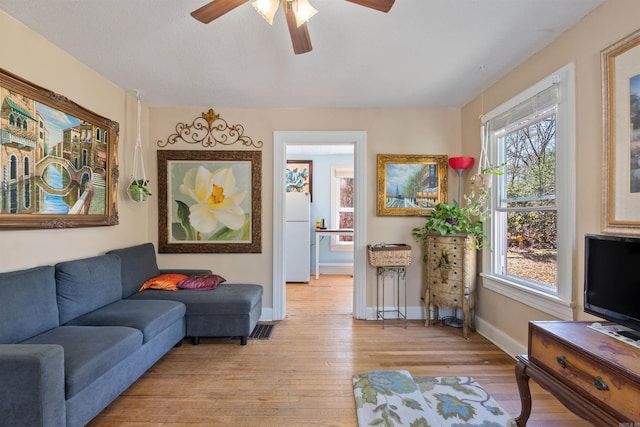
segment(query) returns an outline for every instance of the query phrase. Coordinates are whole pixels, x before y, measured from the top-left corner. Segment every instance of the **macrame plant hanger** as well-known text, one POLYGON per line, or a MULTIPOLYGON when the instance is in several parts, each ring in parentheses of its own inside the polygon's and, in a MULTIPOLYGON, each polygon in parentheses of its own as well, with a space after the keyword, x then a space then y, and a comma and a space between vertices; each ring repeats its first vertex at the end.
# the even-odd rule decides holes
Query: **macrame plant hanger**
MULTIPOLYGON (((492 169, 488 155, 488 141, 489 137, 486 125, 484 122, 484 88, 481 93, 481 113, 479 117, 480 125, 481 151, 478 163, 478 170, 476 175, 472 177, 472 181, 476 188, 483 189, 487 189, 491 187, 492 183, 492 169)), ((480 71, 484 71, 485 67, 483 63, 480 67, 480 71)))
POLYGON ((137 202, 145 202, 151 194, 148 188, 148 181, 146 175, 142 154, 141 129, 141 96, 139 92, 136 92, 137 104, 137 134, 134 151, 133 165, 130 183, 128 189, 128 194, 131 200, 137 202))

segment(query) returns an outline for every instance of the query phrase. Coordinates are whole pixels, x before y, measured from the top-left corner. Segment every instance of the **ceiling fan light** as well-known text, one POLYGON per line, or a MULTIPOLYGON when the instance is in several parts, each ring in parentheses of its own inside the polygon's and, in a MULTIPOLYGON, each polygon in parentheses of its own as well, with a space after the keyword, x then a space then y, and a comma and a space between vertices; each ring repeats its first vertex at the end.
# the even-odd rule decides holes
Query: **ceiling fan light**
POLYGON ((274 16, 277 11, 279 4, 279 0, 257 0, 253 2, 252 1, 252 5, 261 16, 271 25, 273 25, 274 16))
POLYGON ((308 0, 297 0, 296 5, 294 9, 294 14, 296 18, 296 23, 297 27, 299 27, 308 21, 312 17, 317 13, 317 10, 310 4, 308 0))

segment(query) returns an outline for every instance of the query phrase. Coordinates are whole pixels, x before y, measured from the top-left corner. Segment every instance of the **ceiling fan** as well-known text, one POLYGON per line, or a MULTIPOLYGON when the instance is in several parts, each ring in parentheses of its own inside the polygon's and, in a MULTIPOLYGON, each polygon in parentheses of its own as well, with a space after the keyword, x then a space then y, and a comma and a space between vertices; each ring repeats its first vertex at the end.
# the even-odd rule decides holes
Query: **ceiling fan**
MULTIPOLYGON (((270 25, 281 1, 282 3, 295 54, 301 54, 313 50, 306 22, 318 11, 310 5, 308 0, 256 0, 251 4, 270 25)), ((214 0, 192 12, 191 15, 196 19, 204 23, 209 23, 250 0, 214 0)), ((395 0, 345 0, 350 2, 386 13, 391 9, 395 0)))

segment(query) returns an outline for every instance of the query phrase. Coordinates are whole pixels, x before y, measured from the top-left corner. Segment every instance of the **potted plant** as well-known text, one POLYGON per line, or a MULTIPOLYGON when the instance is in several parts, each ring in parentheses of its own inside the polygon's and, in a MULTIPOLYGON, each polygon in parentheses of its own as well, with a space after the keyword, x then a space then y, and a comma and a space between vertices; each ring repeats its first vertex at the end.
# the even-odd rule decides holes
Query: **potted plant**
POLYGON ((477 189, 489 189, 492 184, 492 179, 493 175, 502 175, 503 171, 500 169, 506 164, 502 163, 501 165, 497 166, 490 164, 480 169, 479 173, 475 175, 471 178, 472 185, 477 189))
MULTIPOLYGON (((456 200, 453 204, 439 203, 435 205, 433 210, 423 226, 412 230, 412 234, 416 240, 424 246, 428 235, 435 233, 446 235, 464 233, 473 236, 474 249, 481 249, 486 246, 487 238, 483 230, 484 221, 489 215, 488 201, 489 197, 489 187, 476 184, 480 183, 472 177, 470 192, 464 195, 465 205, 461 207, 456 200)), ((489 175, 502 175, 501 166, 482 169, 489 175)), ((422 261, 426 262, 426 255, 422 261)))
POLYGON ((134 180, 128 185, 127 192, 131 200, 137 202, 142 202, 146 201, 151 194, 149 190, 148 185, 149 181, 141 179, 142 180, 134 180))
MULTIPOLYGON (((485 246, 486 238, 483 229, 483 225, 487 212, 485 207, 477 204, 477 202, 472 205, 468 204, 461 208, 456 200, 454 204, 442 203, 436 204, 430 216, 422 227, 412 229, 412 234, 416 240, 424 246, 426 242, 426 239, 429 234, 438 233, 442 235, 466 233, 474 237, 474 247, 479 250, 485 246)), ((482 190, 481 195, 482 199, 486 199, 486 195, 482 193, 487 193, 487 190, 482 190)), ((426 262, 426 255, 423 261, 426 262)))

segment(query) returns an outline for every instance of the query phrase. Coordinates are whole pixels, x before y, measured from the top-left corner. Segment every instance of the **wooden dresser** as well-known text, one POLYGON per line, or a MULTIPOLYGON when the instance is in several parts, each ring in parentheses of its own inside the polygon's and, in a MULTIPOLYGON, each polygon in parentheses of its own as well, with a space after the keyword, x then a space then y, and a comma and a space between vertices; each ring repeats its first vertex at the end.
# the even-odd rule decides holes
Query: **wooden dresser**
POLYGON ((515 372, 522 405, 522 410, 516 421, 519 426, 525 426, 531 411, 531 398, 528 381, 532 378, 573 412, 597 426, 621 426, 640 422, 640 349, 587 327, 593 322, 579 322, 550 321, 546 322, 529 322, 528 354, 518 356, 515 372))
POLYGON ((454 309, 461 308, 463 312, 463 336, 467 339, 469 327, 474 328, 475 299, 476 285, 476 250, 473 245, 473 237, 465 234, 453 235, 446 235, 434 234, 426 237, 426 246, 427 265, 426 269, 427 279, 424 303, 427 313, 425 326, 428 327, 430 323, 430 306, 433 305, 434 321, 439 319, 439 308, 445 308, 454 309), (443 254, 447 254, 449 261, 449 268, 441 268, 440 264, 443 254))

